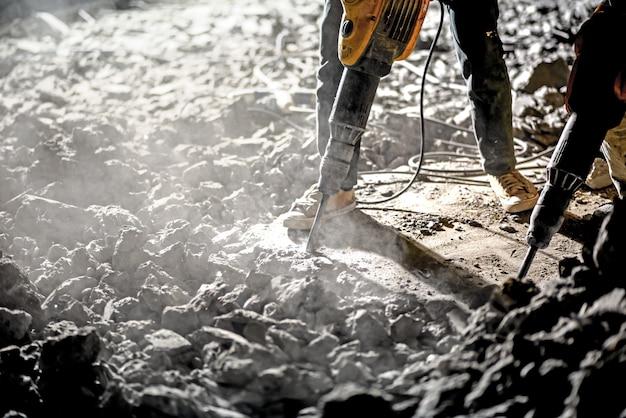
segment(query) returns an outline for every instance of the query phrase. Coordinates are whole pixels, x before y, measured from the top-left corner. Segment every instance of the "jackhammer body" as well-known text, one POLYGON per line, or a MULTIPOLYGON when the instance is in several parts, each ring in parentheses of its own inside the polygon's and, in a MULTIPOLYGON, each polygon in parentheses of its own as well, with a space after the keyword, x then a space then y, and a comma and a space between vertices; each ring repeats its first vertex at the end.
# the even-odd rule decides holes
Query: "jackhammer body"
POLYGON ((370 74, 345 67, 340 83, 329 121, 331 135, 320 165, 320 174, 318 182, 318 186, 321 192, 326 195, 333 195, 339 192, 342 182, 347 176, 357 143, 361 140, 361 136, 365 132, 367 120, 374 100, 381 76, 370 74))
POLYGON ((543 249, 547 248, 551 240, 561 227, 564 221, 564 216, 574 194, 582 185, 589 172, 594 159, 607 132, 608 128, 598 123, 597 119, 583 116, 576 113, 572 113, 561 135, 547 168, 547 181, 532 212, 526 237, 526 242, 530 246, 518 273, 520 279, 525 277, 538 249, 543 249))
POLYGON ((339 56, 344 68, 329 120, 330 130, 330 137, 320 164, 318 187, 323 196, 307 241, 307 252, 313 252, 316 245, 316 237, 329 197, 338 193, 350 169, 357 145, 366 129, 367 122, 381 78, 389 74, 394 61, 405 59, 413 50, 427 11, 430 0, 342 0, 344 11, 339 40, 339 56))

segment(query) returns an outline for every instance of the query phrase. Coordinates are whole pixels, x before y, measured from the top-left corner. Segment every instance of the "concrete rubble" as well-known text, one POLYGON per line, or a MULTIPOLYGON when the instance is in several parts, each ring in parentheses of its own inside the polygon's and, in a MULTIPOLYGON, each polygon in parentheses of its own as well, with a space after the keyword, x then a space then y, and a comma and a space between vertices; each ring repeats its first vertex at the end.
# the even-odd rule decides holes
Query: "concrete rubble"
MULTIPOLYGON (((367 412, 371 407, 388 417, 509 416, 588 416, 602 411, 603 416, 618 416, 625 408, 616 383, 625 371, 626 285, 613 259, 624 248, 624 203, 616 200, 614 212, 606 218, 597 241, 586 247, 582 261, 572 258, 561 262, 563 278, 541 291, 530 281, 511 280, 491 295, 491 300, 473 311, 462 310, 463 328, 451 316, 455 306, 435 307, 400 293, 379 299, 353 294, 343 284, 342 295, 330 289, 339 285, 335 277, 272 277, 256 271, 231 282, 218 278, 195 289, 194 297, 168 304, 154 305, 139 297, 143 289, 126 290, 106 284, 91 283, 91 288, 68 284, 63 298, 43 300, 21 269, 9 258, 2 258, 1 283, 6 290, 2 308, 4 348, 0 349, 0 372, 5 410, 15 410, 34 417, 60 412, 67 416, 202 416, 305 416, 336 417, 348 410, 367 412), (96 308, 88 301, 94 292, 107 293, 119 316, 109 315, 110 307, 96 308), (48 326, 36 331, 30 313, 47 318, 48 326), (259 301, 259 284, 267 295, 259 301)), ((176 301, 176 291, 162 290, 176 301)))

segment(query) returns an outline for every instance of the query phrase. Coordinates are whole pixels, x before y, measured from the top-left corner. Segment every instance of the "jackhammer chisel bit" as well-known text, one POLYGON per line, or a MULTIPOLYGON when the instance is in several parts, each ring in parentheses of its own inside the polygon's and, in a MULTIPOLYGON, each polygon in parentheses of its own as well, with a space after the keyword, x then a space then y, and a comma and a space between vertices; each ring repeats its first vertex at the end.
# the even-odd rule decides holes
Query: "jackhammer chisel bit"
POLYGON ((314 253, 317 247, 317 239, 318 231, 321 225, 321 218, 325 212, 329 197, 327 194, 323 194, 315 217, 314 222, 309 234, 306 247, 306 251, 309 253, 314 253))
POLYGON ((526 276, 534 258, 539 247, 533 246, 529 246, 529 247, 517 275, 517 279, 522 279, 526 276))

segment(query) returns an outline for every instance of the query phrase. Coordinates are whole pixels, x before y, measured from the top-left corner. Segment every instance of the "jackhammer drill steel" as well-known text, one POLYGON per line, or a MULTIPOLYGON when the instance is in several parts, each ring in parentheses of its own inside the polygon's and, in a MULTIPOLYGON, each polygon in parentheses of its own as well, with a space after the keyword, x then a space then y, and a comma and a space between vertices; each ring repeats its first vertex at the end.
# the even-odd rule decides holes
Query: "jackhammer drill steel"
POLYGON ((536 246, 531 245, 528 250, 522 263, 517 275, 517 278, 521 280, 526 276, 538 249, 536 246))
POLYGON ((317 247, 317 241, 318 231, 322 223, 321 218, 324 212, 328 202, 329 197, 327 194, 323 194, 317 211, 315 219, 309 234, 306 246, 306 251, 311 254, 314 253, 317 247))

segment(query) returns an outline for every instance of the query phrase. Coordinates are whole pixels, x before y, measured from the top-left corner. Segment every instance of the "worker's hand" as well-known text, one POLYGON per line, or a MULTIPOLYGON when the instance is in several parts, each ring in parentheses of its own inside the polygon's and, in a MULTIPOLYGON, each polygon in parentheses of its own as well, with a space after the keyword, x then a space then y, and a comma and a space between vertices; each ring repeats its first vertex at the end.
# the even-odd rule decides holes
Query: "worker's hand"
POLYGON ((614 92, 617 98, 622 101, 626 103, 626 68, 622 68, 618 74, 615 80, 614 85, 614 92))

